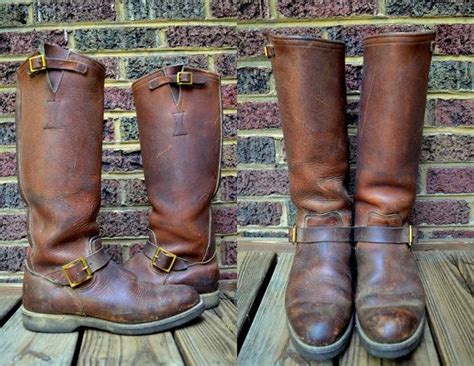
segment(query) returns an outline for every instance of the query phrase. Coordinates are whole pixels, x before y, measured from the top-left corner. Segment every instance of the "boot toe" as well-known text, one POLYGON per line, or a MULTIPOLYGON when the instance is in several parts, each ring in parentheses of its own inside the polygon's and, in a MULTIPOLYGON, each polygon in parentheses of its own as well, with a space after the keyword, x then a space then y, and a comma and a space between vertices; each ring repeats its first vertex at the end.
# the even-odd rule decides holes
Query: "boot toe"
POLYGON ((366 312, 363 316, 359 316, 359 323, 364 333, 373 341, 381 343, 399 343, 407 339, 414 334, 420 322, 421 317, 417 316, 416 312, 410 309, 390 308, 386 308, 382 309, 372 309, 366 312))
MULTIPOLYGON (((289 318, 289 322, 294 332, 299 339, 306 344, 317 347, 330 345, 338 340, 347 328, 350 319, 344 320, 345 316, 338 313, 320 311, 316 311, 317 307, 312 307, 310 311, 293 319, 289 318)), ((350 310, 346 313, 350 314, 350 310)))

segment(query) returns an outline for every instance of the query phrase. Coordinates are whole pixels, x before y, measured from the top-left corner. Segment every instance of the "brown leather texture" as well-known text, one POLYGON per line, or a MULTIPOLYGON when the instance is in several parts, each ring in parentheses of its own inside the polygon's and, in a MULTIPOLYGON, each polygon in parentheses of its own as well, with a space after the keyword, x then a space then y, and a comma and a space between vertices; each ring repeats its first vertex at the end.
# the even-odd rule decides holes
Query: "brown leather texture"
MULTIPOLYGON (((346 97, 344 56, 345 48, 342 43, 299 36, 278 36, 270 34, 268 38, 270 57, 275 78, 289 172, 291 199, 297 208, 296 225, 300 228, 329 227, 349 227, 352 223, 351 202, 345 187, 345 180, 349 171, 348 154, 348 141, 345 114, 346 97)), ((347 241, 298 242, 286 292, 286 313, 289 324, 303 343, 313 346, 324 346, 336 342, 347 328, 352 316, 351 243, 347 241)))
POLYGON ((46 66, 33 60, 31 72, 28 60, 21 65, 18 72, 17 93, 17 146, 19 187, 28 210, 28 236, 30 247, 28 251, 24 282, 23 305, 28 310, 51 314, 78 314, 117 322, 138 323, 159 319, 185 311, 199 302, 199 296, 192 288, 183 286, 164 286, 158 287, 138 283, 135 275, 108 260, 101 251, 101 241, 95 237, 99 234, 96 218, 100 204, 103 108, 105 70, 103 65, 87 57, 53 45, 44 45, 46 66), (82 265, 73 264, 69 270, 63 271, 62 266, 83 256, 91 268, 91 277, 73 289, 67 280, 67 275, 75 282, 81 282, 87 278, 81 271, 82 265), (74 70, 69 67, 77 64, 87 66, 74 70), (46 63, 51 59, 57 60, 50 66, 46 63))
POLYGON ((179 261, 188 263, 188 267, 184 269, 174 268, 166 272, 155 266, 143 252, 136 255, 124 265, 138 275, 140 279, 156 283, 183 283, 191 285, 201 293, 216 291, 219 277, 217 261, 215 257, 215 241, 212 228, 211 201, 217 190, 219 181, 222 143, 222 112, 220 88, 220 77, 216 74, 203 70, 181 66, 171 66, 156 71, 136 81, 132 86, 137 113, 146 187, 152 210, 149 219, 150 234, 149 241, 157 247, 161 247, 177 256, 179 261), (177 84, 179 72, 181 75, 182 85, 177 84), (185 84, 193 80, 191 85, 185 84))
MULTIPOLYGON (((364 42, 363 84, 361 98, 362 103, 358 128, 358 146, 355 203, 355 222, 357 226, 398 227, 406 226, 416 196, 416 179, 422 139, 423 121, 431 56, 431 44, 434 40, 434 32, 394 33, 367 37, 364 42)), ((417 270, 415 258, 408 245, 390 243, 358 242, 356 248, 358 279, 356 294, 356 311, 363 332, 375 342, 386 343, 398 343, 410 337, 422 320, 425 306, 424 292, 417 270)))

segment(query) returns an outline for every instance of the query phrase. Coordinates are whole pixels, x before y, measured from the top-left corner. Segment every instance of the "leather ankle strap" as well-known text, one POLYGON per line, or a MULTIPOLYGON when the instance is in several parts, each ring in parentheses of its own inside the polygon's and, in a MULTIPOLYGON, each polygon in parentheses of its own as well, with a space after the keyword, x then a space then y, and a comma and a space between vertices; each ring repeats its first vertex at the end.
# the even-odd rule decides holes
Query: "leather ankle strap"
POLYGON ((86 257, 80 257, 62 266, 60 270, 50 273, 45 276, 54 282, 63 285, 68 285, 74 288, 93 278, 94 273, 105 266, 110 261, 110 256, 105 251, 103 247, 96 252, 86 257))
POLYGON ((407 244, 410 246, 418 240, 418 233, 417 229, 410 225, 411 226, 397 227, 380 227, 376 226, 358 227, 354 227, 354 241, 357 242, 386 243, 393 244, 407 244))
POLYGON ((88 69, 87 65, 81 62, 70 60, 45 57, 43 54, 38 54, 40 55, 33 56, 28 59, 28 74, 31 75, 44 70, 51 69, 70 71, 82 74, 86 74, 88 69))
POLYGON ((296 243, 307 243, 330 242, 350 242, 352 238, 352 227, 311 227, 305 228, 294 226, 290 229, 289 236, 291 242, 296 243))
POLYGON ((207 77, 198 73, 194 73, 190 71, 183 71, 173 75, 160 76, 148 82, 148 86, 151 91, 167 84, 174 84, 188 86, 198 86, 202 85, 206 83, 208 79, 207 77))

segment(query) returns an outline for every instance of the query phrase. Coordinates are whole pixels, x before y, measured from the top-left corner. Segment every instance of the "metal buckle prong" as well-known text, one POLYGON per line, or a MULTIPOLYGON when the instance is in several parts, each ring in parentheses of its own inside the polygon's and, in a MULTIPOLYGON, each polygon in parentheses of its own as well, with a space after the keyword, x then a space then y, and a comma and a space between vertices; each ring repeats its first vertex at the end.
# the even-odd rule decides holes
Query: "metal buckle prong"
POLYGON ((180 85, 192 85, 193 83, 193 76, 192 72, 182 71, 181 71, 177 73, 177 84, 180 85), (189 81, 182 81, 182 76, 186 74, 187 75, 189 75, 189 81))
POLYGON ((62 266, 62 268, 63 272, 69 283, 72 288, 74 288, 87 281, 91 279, 93 276, 92 270, 90 268, 86 260, 83 256, 82 256, 77 259, 70 262, 62 266), (73 267, 79 263, 83 264, 82 265, 82 270, 86 271, 86 277, 83 279, 79 281, 75 281, 71 279, 67 271, 69 269, 73 267))
POLYGON ((45 55, 41 54, 39 55, 30 57, 28 60, 29 64, 29 74, 30 74, 41 71, 46 69, 46 60, 45 55), (33 65, 33 61, 37 59, 40 59, 41 63, 42 64, 38 67, 36 67, 33 65))
POLYGON ((178 256, 166 250, 161 247, 158 247, 154 254, 152 258, 152 265, 157 268, 167 273, 169 273, 173 267, 174 264, 178 256), (167 268, 162 268, 156 265, 156 263, 161 253, 162 253, 166 256, 172 258, 172 260, 170 264, 167 268))

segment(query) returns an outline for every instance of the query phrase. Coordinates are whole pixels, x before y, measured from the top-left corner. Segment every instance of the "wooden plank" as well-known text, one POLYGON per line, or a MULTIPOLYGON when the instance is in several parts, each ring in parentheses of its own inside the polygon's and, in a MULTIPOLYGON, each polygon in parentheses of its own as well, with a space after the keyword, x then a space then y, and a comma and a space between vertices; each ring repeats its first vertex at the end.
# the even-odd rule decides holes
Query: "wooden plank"
POLYGON ((228 297, 227 293, 222 293, 221 291, 220 296, 220 303, 218 307, 213 309, 214 312, 231 332, 236 337, 236 319, 237 311, 236 304, 228 297))
POLYGON ((449 252, 434 251, 430 252, 416 253, 422 279, 427 297, 427 305, 431 329, 442 363, 453 365, 470 365, 474 359, 474 348, 472 342, 472 336, 474 332, 474 322, 472 310, 474 306, 473 296, 466 282, 468 278, 472 278, 472 266, 474 262, 474 251, 458 252, 449 252))
POLYGON ((360 342, 360 339, 355 329, 349 346, 340 357, 339 364, 341 366, 350 366, 354 365, 363 366, 385 366, 389 365, 424 366, 435 366, 440 365, 437 355, 436 349, 431 334, 429 327, 425 325, 424 337, 419 346, 414 352, 405 357, 394 360, 381 359, 370 355, 362 346, 360 342))
POLYGON ((237 331, 239 335, 246 321, 252 321, 247 318, 254 303, 256 297, 275 258, 275 253, 269 253, 243 252, 239 249, 237 260, 238 262, 238 272, 239 274, 237 286, 237 296, 236 294, 238 308, 237 319, 237 331))
POLYGON ((141 336, 126 336, 116 335, 106 332, 91 330, 87 330, 84 335, 78 359, 78 365, 97 365, 101 364, 114 365, 184 365, 172 335, 170 332, 141 336))
POLYGON ((175 331, 175 340, 184 359, 186 365, 234 365, 236 360, 236 354, 237 350, 236 337, 228 327, 226 323, 216 314, 222 311, 220 307, 215 310, 208 310, 196 321, 182 328, 175 331))
POLYGON ((21 312, 18 310, 0 330, 0 354, 2 365, 70 365, 73 357, 78 337, 78 332, 64 334, 38 333, 30 332, 23 327, 21 317, 21 312))
POLYGON ((22 286, 2 285, 0 288, 0 323, 4 323, 4 318, 11 313, 14 308, 20 303, 22 291, 22 286))
POLYGON ((294 348, 288 336, 284 303, 285 289, 293 257, 291 254, 282 254, 278 259, 277 265, 248 334, 240 351, 238 361, 239 366, 268 365, 332 365, 332 361, 322 362, 309 362, 302 357, 294 348))

